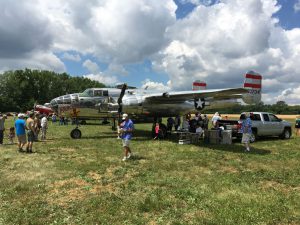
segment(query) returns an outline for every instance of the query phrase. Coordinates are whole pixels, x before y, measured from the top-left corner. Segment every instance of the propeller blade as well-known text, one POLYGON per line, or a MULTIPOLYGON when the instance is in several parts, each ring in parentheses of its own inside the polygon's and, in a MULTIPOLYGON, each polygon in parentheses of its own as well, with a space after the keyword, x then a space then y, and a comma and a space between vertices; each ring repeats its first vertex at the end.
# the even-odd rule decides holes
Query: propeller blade
POLYGON ((121 113, 122 111, 122 101, 123 97, 125 94, 125 92, 127 88, 127 84, 125 82, 122 87, 120 95, 117 102, 118 102, 119 108, 118 107, 118 112, 121 113))

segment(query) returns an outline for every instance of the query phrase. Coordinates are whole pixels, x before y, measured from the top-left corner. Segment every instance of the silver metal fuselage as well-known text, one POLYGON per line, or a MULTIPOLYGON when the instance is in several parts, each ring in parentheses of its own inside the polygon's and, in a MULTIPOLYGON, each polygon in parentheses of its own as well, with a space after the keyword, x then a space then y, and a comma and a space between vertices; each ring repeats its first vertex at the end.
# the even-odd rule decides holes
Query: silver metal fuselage
MULTIPOLYGON (((50 106, 57 114, 69 117, 75 117, 83 119, 88 119, 109 118, 118 116, 118 110, 119 106, 117 102, 121 92, 121 90, 116 88, 93 88, 85 90, 83 93, 78 93, 61 96, 54 99, 50 102, 50 106)), ((160 117, 166 117, 180 115, 184 115, 190 112, 192 113, 196 111, 194 104, 194 100, 173 102, 169 103, 161 102, 149 102, 144 98, 153 92, 150 91, 137 89, 127 89, 123 98, 122 99, 122 112, 139 116, 160 117)), ((209 98, 204 100, 206 101, 205 108, 214 109, 230 107, 239 103, 234 99, 216 101, 218 100, 211 101, 209 98)))

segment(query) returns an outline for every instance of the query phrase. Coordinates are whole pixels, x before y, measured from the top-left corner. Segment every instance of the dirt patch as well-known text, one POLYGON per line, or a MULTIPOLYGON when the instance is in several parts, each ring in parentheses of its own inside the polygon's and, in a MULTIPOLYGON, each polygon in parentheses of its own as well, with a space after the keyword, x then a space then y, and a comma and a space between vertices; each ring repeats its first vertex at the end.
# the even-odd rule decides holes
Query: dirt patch
POLYGON ((226 173, 238 173, 239 172, 235 167, 229 166, 222 166, 218 171, 226 173))
POLYGON ((298 191, 300 190, 300 186, 294 187, 289 186, 275 181, 261 181, 259 184, 262 190, 268 190, 272 189, 278 191, 279 191, 286 194, 290 193, 292 191, 298 191))
POLYGON ((58 205, 63 207, 67 207, 70 202, 83 200, 88 197, 103 192, 114 193, 112 194, 118 195, 120 192, 122 186, 126 185, 129 181, 137 172, 128 172, 122 176, 117 176, 116 172, 120 167, 114 167, 112 166, 107 168, 105 172, 102 175, 95 171, 91 171, 84 177, 76 177, 58 181, 55 182, 49 186, 50 189, 47 201, 51 204, 58 205))

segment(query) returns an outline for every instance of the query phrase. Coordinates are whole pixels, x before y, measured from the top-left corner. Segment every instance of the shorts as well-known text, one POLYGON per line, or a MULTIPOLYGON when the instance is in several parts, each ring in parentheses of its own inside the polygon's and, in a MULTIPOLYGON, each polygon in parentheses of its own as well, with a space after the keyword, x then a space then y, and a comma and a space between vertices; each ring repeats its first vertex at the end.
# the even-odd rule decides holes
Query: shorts
POLYGON ((295 126, 295 128, 299 129, 300 128, 300 124, 298 123, 296 123, 295 126))
POLYGON ((28 143, 29 142, 34 142, 35 138, 34 132, 30 130, 30 131, 27 132, 28 143))
POLYGON ((26 135, 24 134, 20 135, 17 135, 18 141, 18 142, 22 144, 26 144, 27 140, 26 142, 26 135))
POLYGON ((124 147, 129 147, 130 143, 130 140, 126 139, 122 139, 123 148, 124 147))
POLYGON ((249 133, 243 133, 242 138, 241 144, 242 143, 249 143, 251 138, 251 134, 249 133))

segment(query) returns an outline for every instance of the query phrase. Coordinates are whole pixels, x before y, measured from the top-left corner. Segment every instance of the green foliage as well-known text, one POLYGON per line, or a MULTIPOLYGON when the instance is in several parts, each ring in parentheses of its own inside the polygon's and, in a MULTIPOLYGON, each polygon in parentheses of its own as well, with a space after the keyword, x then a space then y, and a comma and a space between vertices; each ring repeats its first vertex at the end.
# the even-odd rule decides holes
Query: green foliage
POLYGON ((25 69, 26 70, 7 71, 0 75, 0 111, 25 111, 33 108, 34 103, 44 104, 54 98, 62 95, 84 91, 86 88, 97 87, 105 87, 105 85, 87 78, 79 77, 73 77, 65 73, 60 74, 49 71, 45 71, 25 69))
POLYGON ((282 114, 291 115, 300 114, 300 105, 291 106, 287 105, 284 101, 279 101, 275 104, 271 105, 265 104, 261 102, 255 105, 237 105, 233 107, 223 108, 218 110, 214 109, 213 110, 205 109, 201 112, 203 113, 207 113, 207 114, 211 113, 215 113, 217 111, 221 113, 222 114, 239 114, 242 112, 270 112, 276 114, 282 114))

